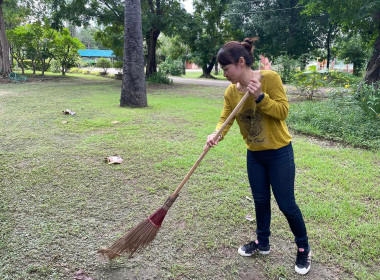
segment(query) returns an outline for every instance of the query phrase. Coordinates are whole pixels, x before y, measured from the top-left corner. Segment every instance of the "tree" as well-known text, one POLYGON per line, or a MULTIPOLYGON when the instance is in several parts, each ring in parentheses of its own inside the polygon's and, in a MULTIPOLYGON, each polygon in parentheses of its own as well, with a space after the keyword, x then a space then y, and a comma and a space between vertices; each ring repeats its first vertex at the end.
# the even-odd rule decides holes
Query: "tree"
POLYGON ((11 71, 11 65, 9 57, 9 46, 6 34, 4 17, 3 14, 3 5, 4 1, 0 0, 0 72, 4 78, 5 77, 8 76, 11 71))
POLYGON ((237 37, 242 36, 238 29, 234 30, 228 21, 222 16, 227 7, 227 1, 223 0, 219 1, 211 0, 199 1, 201 0, 195 0, 193 3, 195 9, 193 19, 186 21, 187 23, 186 30, 181 35, 186 44, 190 47, 194 62, 202 67, 202 77, 213 78, 211 72, 216 63, 216 56, 218 51, 225 42, 237 37))
POLYGON ((78 50, 84 50, 85 46, 76 38, 72 38, 68 29, 63 28, 61 32, 57 32, 57 36, 55 37, 53 42, 54 46, 52 52, 55 59, 60 63, 61 67, 61 72, 64 76, 66 72, 71 66, 75 65, 76 60, 79 58, 78 50))
POLYGON ((356 34, 356 35, 349 38, 344 38, 344 40, 340 43, 339 48, 338 56, 343 59, 348 63, 353 63, 353 74, 356 76, 360 76, 360 72, 365 64, 370 54, 368 48, 361 38, 360 34, 356 34))
POLYGON ((333 22, 342 28, 343 31, 348 34, 354 34, 358 33, 362 35, 363 41, 372 46, 373 50, 372 56, 367 65, 365 76, 363 80, 368 84, 373 84, 380 80, 380 2, 376 0, 343 0, 339 1, 323 0, 303 0, 303 4, 306 4, 308 10, 313 13, 318 13, 322 10, 326 10, 333 22))
POLYGON ((15 28, 7 31, 7 36, 11 45, 11 51, 12 57, 16 60, 18 65, 21 69, 22 70, 22 74, 24 74, 25 66, 24 62, 27 58, 27 53, 28 45, 31 39, 31 35, 26 26, 19 26, 15 28))
POLYGON ((120 103, 121 107, 129 106, 134 107, 146 107, 147 103, 146 88, 144 70, 144 64, 143 41, 142 30, 141 7, 140 0, 125 0, 124 19, 125 17, 124 40, 123 71, 121 96, 120 103))

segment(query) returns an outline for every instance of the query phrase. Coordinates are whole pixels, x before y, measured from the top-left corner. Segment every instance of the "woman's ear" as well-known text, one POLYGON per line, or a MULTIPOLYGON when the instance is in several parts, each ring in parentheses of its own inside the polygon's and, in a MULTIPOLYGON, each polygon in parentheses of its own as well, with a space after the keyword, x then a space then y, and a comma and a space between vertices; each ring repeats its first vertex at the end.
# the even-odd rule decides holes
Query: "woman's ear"
POLYGON ((240 57, 238 62, 239 66, 245 66, 245 61, 244 57, 240 57))

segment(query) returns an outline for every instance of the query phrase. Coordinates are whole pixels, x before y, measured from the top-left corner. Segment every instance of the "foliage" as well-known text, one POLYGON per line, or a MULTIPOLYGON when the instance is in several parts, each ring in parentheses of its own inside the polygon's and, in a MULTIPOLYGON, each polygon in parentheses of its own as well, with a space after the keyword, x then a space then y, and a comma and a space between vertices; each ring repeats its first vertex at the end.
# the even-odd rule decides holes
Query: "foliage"
POLYGON ((228 7, 226 15, 234 29, 239 29, 244 33, 244 37, 248 37, 259 36, 260 40, 256 50, 268 57, 275 58, 285 53, 295 59, 303 54, 308 53, 313 49, 322 47, 325 40, 324 32, 327 34, 325 20, 319 15, 307 15, 302 13, 303 7, 299 4, 300 0, 251 1, 247 2, 235 0, 228 7))
POLYGON ((280 55, 276 60, 276 64, 279 65, 277 70, 281 77, 283 83, 288 84, 294 81, 296 72, 297 61, 293 59, 289 58, 291 57, 287 55, 280 55))
POLYGON ((370 56, 370 51, 369 53, 368 45, 364 44, 364 42, 360 34, 353 35, 349 39, 345 38, 338 46, 338 57, 345 59, 346 63, 353 63, 353 74, 356 76, 360 76, 360 71, 363 69, 368 57, 370 56))
POLYGON ((379 87, 373 84, 373 85, 362 84, 360 88, 358 90, 355 95, 356 100, 358 101, 359 105, 366 114, 375 118, 379 121, 380 121, 380 91, 379 87))
POLYGON ((54 38, 53 45, 52 53, 55 59, 60 63, 61 67, 61 72, 64 76, 66 72, 70 67, 75 66, 76 62, 79 58, 79 54, 78 51, 86 48, 77 38, 72 38, 68 29, 64 28, 61 32, 58 32, 56 37, 54 38))
POLYGON ((379 119, 369 118, 359 106, 357 102, 352 102, 352 97, 346 97, 317 102, 306 102, 292 103, 287 121, 291 129, 305 133, 320 136, 324 138, 339 140, 354 146, 371 148, 376 149, 380 149, 380 138, 379 119))
POLYGON ((349 73, 332 70, 329 71, 329 72, 325 74, 326 79, 326 83, 330 86, 337 87, 347 87, 347 86, 351 87, 355 87, 360 83, 361 79, 360 77, 357 77, 349 73))
POLYGON ((104 74, 106 74, 108 69, 112 67, 112 63, 109 59, 105 58, 99 58, 96 64, 96 66, 103 69, 104 74))
POLYGON ((160 84, 172 84, 173 82, 173 80, 168 77, 166 73, 160 70, 155 73, 149 76, 146 81, 149 83, 160 84))
POLYGON ((194 11, 193 20, 189 21, 186 27, 186 31, 182 36, 185 43, 189 46, 192 53, 192 60, 203 69, 203 75, 208 78, 216 62, 216 57, 217 53, 224 43, 237 37, 242 35, 239 29, 234 29, 223 15, 227 8, 227 1, 212 1, 214 0, 200 1, 198 0, 193 2, 195 10, 194 11))
POLYGON ((300 73, 296 75, 296 81, 298 86, 299 84, 301 91, 301 92, 305 93, 308 99, 312 100, 315 93, 319 88, 324 86, 325 84, 323 77, 324 77, 323 73, 318 72, 316 66, 310 66, 308 71, 300 72, 300 73))
POLYGON ((159 69, 166 73, 167 74, 175 76, 180 76, 182 75, 182 71, 183 65, 182 61, 178 60, 173 60, 169 58, 167 59, 159 65, 159 69))

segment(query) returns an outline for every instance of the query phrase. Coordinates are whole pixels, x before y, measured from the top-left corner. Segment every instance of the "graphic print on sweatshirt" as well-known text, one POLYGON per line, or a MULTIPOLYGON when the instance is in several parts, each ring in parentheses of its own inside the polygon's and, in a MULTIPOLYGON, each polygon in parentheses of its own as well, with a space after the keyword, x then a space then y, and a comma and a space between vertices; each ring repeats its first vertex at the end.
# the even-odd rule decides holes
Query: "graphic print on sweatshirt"
POLYGON ((265 140, 260 138, 256 137, 259 136, 263 130, 262 124, 261 122, 263 118, 263 116, 260 111, 256 111, 256 112, 252 109, 248 109, 243 113, 239 115, 239 119, 241 123, 245 126, 246 131, 248 132, 247 139, 248 142, 261 143, 265 140))

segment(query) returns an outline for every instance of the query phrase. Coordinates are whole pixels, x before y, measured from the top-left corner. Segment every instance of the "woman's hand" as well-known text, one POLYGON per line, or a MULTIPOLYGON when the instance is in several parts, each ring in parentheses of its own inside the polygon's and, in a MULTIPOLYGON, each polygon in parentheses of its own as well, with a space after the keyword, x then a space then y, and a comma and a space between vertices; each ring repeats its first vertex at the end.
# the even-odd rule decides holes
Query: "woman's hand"
POLYGON ((205 145, 203 150, 207 150, 206 149, 208 146, 213 147, 217 145, 221 137, 219 134, 219 136, 215 141, 214 139, 216 135, 216 132, 214 132, 214 133, 207 136, 207 141, 206 145, 205 145))
POLYGON ((253 77, 250 81, 250 82, 247 87, 247 91, 249 91, 249 92, 255 99, 256 101, 259 98, 262 93, 261 85, 260 81, 254 78, 253 77))

